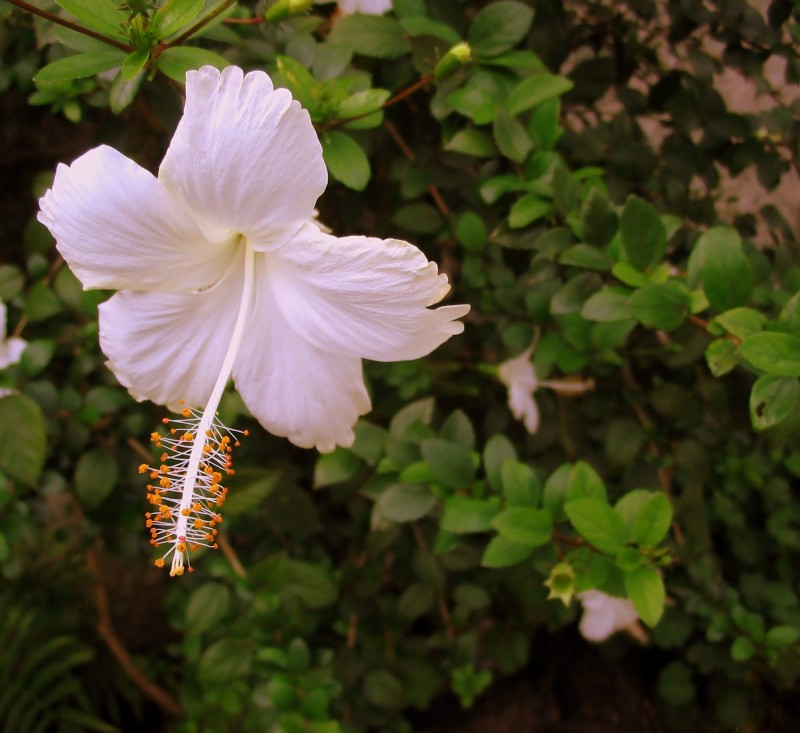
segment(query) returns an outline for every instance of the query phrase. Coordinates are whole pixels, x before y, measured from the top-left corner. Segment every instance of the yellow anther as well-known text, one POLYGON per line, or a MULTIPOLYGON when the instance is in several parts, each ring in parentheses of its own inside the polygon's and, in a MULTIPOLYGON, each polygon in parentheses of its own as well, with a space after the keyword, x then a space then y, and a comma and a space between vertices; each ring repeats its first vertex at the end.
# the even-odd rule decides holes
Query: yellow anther
POLYGON ((191 410, 188 408, 184 408, 181 412, 182 416, 185 417, 190 417, 191 415, 191 410))
POLYGON ((170 575, 171 577, 178 576, 182 576, 184 573, 184 567, 182 566, 178 566, 176 567, 170 571, 170 575))
POLYGON ((146 473, 149 468, 150 467, 146 464, 141 464, 138 469, 138 473, 141 474, 146 473))
POLYGON ((159 558, 154 561, 154 565, 159 568, 163 568, 165 563, 163 558, 159 558))
POLYGON ((180 513, 184 516, 190 516, 191 512, 191 509, 187 508, 183 508, 180 513))

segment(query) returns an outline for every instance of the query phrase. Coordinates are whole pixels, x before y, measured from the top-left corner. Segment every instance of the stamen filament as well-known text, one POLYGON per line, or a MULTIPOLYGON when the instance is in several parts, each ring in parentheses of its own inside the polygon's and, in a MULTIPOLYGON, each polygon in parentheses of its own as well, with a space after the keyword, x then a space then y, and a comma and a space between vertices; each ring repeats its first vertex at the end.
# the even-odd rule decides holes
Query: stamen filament
POLYGON ((214 526, 223 520, 216 508, 223 502, 227 490, 219 484, 223 473, 231 474, 231 442, 240 431, 228 429, 217 420, 217 410, 234 365, 253 298, 255 253, 249 242, 244 238, 244 280, 241 299, 229 346, 207 404, 202 412, 187 407, 182 412, 184 420, 164 419, 165 423, 175 425, 166 437, 154 432, 151 438, 157 447, 165 446, 173 453, 164 452, 160 468, 140 466, 140 472, 149 471, 151 479, 159 481, 157 486, 148 485, 148 500, 158 506, 158 514, 146 514, 153 544, 170 543, 170 549, 155 562, 160 568, 172 553, 170 575, 183 575, 185 559, 189 570, 188 551, 202 545, 216 548, 214 526), (191 451, 186 450, 191 440, 191 451))

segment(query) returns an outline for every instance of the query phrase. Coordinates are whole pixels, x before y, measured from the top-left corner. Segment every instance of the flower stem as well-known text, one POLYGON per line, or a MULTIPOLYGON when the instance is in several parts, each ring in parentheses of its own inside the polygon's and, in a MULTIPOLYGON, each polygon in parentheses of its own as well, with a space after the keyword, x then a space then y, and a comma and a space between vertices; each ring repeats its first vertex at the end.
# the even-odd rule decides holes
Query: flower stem
POLYGON ((6 0, 11 4, 34 15, 36 15, 56 24, 92 38, 124 51, 132 52, 134 50, 132 46, 123 43, 86 28, 28 3, 23 0, 6 0))

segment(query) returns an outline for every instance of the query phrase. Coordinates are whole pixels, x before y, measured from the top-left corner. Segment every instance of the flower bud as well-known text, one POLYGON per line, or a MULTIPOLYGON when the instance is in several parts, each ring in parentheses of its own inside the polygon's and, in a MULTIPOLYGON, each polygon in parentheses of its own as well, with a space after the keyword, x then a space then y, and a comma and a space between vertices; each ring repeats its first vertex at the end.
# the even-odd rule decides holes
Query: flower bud
POLYGON ((437 81, 441 81, 451 76, 462 67, 469 63, 472 59, 471 48, 466 42, 460 42, 449 50, 439 61, 434 68, 433 75, 437 81))
POLYGON ((267 21, 272 22, 278 22, 295 15, 298 15, 307 11, 313 3, 313 0, 279 0, 266 11, 264 16, 267 21))
POLYGON ((562 601, 566 607, 568 606, 576 590, 575 577, 575 573, 571 565, 562 561, 552 568, 550 576, 544 585, 550 589, 548 600, 557 599, 562 601))

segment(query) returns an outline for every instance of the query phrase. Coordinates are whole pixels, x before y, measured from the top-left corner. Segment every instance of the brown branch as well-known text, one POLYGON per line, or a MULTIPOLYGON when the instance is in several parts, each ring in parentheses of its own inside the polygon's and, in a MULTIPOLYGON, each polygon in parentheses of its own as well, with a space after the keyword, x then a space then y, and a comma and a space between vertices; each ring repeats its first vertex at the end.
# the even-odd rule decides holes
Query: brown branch
POLYGON ((128 445, 132 449, 149 464, 154 459, 151 453, 141 442, 130 436, 127 440, 128 445))
POLYGON ((258 16, 253 18, 226 18, 222 23, 228 24, 251 25, 259 24, 267 21, 264 16, 258 16))
POLYGON ((23 0, 6 0, 11 4, 34 15, 36 15, 56 24, 97 40, 121 50, 129 52, 134 51, 133 47, 84 27, 28 3, 23 0))
POLYGON ((248 573, 240 561, 235 551, 230 542, 224 534, 220 534, 216 536, 216 541, 220 549, 237 575, 242 578, 246 578, 248 573))
MULTIPOLYGON (((441 618, 445 628, 445 634, 450 639, 454 639, 457 635, 452 623, 452 618, 446 600, 444 590, 437 595, 437 604, 441 618)), ((425 537, 417 522, 412 522, 411 527, 416 543, 420 549, 426 552, 430 551, 425 537)))
POLYGON ((98 617, 97 622, 97 630, 106 643, 110 651, 134 685, 144 694, 155 702, 166 712, 175 717, 181 715, 181 709, 177 701, 167 692, 147 678, 143 672, 136 667, 129 653, 116 633, 114 629, 109 608, 108 595, 103 580, 103 574, 96 546, 88 550, 86 556, 87 565, 95 580, 94 595, 95 605, 98 617))
MULTIPOLYGON (((390 121, 385 121, 384 127, 409 161, 416 162, 416 155, 404 139, 395 125, 390 121)), ((430 183, 427 190, 440 212, 444 217, 448 217, 450 212, 448 207, 439 189, 434 183, 430 183)))

